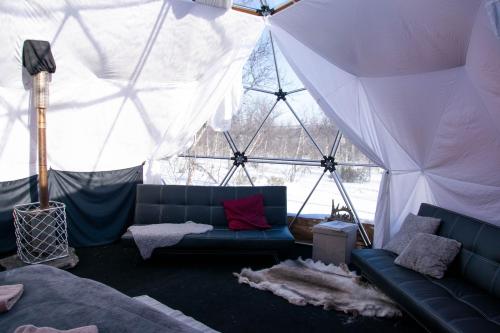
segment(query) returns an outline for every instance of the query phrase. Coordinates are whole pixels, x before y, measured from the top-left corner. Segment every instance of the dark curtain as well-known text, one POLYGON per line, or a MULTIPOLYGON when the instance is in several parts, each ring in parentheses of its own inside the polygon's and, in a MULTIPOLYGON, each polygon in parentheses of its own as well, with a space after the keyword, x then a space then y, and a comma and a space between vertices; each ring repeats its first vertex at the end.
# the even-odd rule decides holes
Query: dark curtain
POLYGON ((142 166, 127 169, 99 172, 68 172, 49 170, 49 192, 51 200, 62 202, 66 204, 69 244, 76 247, 101 245, 113 242, 119 238, 133 220, 136 192, 136 185, 142 183, 142 166))
POLYGON ((38 201, 37 175, 18 180, 4 182, 0 182, 0 253, 9 252, 15 250, 16 246, 15 237, 13 217, 13 209, 15 205, 29 203, 38 201))

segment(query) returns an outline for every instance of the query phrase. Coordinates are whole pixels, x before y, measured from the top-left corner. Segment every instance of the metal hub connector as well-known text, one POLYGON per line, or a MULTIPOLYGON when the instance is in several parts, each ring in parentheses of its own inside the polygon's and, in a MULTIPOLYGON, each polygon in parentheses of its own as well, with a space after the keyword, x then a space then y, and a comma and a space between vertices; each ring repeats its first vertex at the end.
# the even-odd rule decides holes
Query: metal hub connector
POLYGON ((280 100, 286 100, 286 98, 287 92, 285 92, 280 88, 277 92, 274 93, 277 97, 278 102, 280 100))
POLYGON ((244 165, 248 160, 247 156, 245 156, 245 154, 238 151, 237 150, 234 154, 234 157, 230 158, 234 161, 233 164, 235 166, 244 166, 244 165))
POLYGON ((336 170, 336 168, 337 162, 335 162, 335 158, 332 156, 323 156, 323 160, 321 160, 321 167, 323 167, 325 172, 327 171, 332 172, 336 170))
POLYGON ((257 10, 257 13, 261 14, 263 16, 269 16, 273 14, 275 10, 267 5, 263 5, 260 9, 257 10))

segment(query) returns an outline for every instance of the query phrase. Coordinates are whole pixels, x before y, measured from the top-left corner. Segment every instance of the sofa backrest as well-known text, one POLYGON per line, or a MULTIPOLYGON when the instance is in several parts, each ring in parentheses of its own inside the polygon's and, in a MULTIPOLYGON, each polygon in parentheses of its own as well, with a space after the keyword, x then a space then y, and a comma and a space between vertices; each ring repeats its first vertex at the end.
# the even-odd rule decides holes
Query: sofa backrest
POLYGON ((436 217, 442 220, 439 228, 437 234, 443 237, 454 239, 462 243, 461 251, 450 268, 452 274, 458 274, 479 287, 500 298, 500 227, 487 223, 483 221, 448 210, 428 204, 422 204, 419 211, 418 215, 436 217))
POLYGON ((264 196, 265 215, 269 224, 274 225, 285 225, 287 221, 287 209, 286 186, 260 186, 252 187, 244 186, 237 187, 201 186, 167 185, 154 185, 145 184, 137 186, 137 196, 134 223, 139 224, 170 223, 183 223, 189 220, 199 223, 210 224, 216 226, 227 226, 222 200, 241 198, 259 193, 264 196))

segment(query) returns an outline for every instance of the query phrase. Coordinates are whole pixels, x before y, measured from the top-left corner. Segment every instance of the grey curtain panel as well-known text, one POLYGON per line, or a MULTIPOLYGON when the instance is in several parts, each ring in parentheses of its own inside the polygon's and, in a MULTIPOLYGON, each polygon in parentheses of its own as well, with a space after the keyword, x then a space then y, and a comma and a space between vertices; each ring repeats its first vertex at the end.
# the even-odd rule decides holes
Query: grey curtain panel
POLYGON ((0 182, 0 253, 3 253, 12 251, 16 248, 13 217, 13 209, 15 205, 20 204, 38 201, 37 176, 35 175, 30 177, 12 181, 0 182))
POLYGON ((49 174, 49 191, 51 200, 62 202, 66 204, 69 244, 76 247, 101 245, 110 243, 120 238, 121 234, 125 232, 128 225, 132 224, 136 192, 136 185, 142 183, 142 165, 131 168, 111 171, 97 172, 67 172, 51 170, 49 174))
MULTIPOLYGON (((142 184, 143 165, 120 170, 97 172, 70 172, 50 170, 49 175, 49 191, 51 200, 63 202, 66 206, 69 242, 71 246, 81 247, 107 244, 119 239, 121 235, 132 222, 133 217, 137 184, 142 184)), ((37 175, 31 177, 12 181, 0 182, 0 253, 10 252, 16 249, 13 219, 13 209, 15 205, 38 201, 37 175)))

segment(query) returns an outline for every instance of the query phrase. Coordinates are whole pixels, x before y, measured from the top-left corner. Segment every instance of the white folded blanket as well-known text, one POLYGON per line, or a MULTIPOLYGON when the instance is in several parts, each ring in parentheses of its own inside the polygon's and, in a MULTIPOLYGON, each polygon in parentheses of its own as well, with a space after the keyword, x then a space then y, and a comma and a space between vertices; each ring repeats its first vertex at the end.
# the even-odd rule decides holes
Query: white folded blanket
POLYGON ((0 285, 0 313, 5 312, 11 309, 14 304, 18 301, 22 294, 24 289, 22 284, 17 284, 13 285, 0 285))
POLYGON ((185 235, 197 233, 198 234, 213 230, 213 225, 200 224, 189 221, 185 223, 173 224, 168 223, 147 225, 137 225, 131 226, 127 229, 131 232, 135 242, 143 258, 146 259, 150 257, 155 248, 172 246, 180 242, 185 235))

